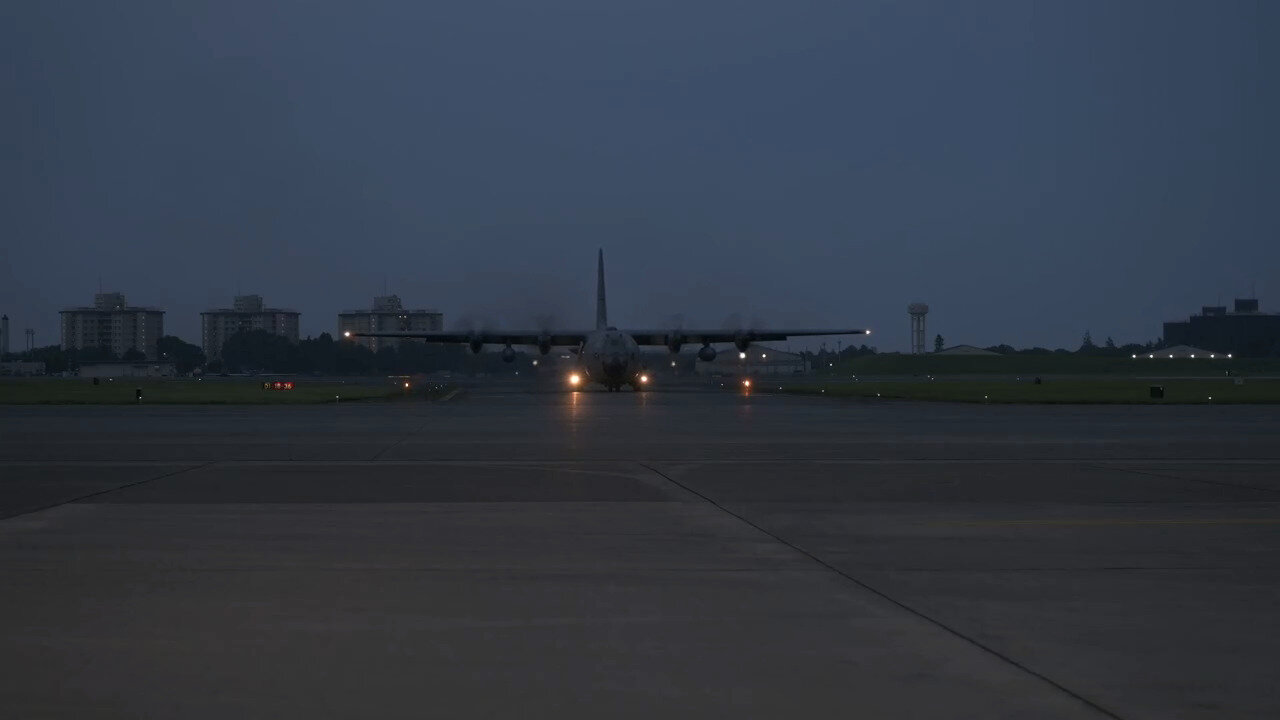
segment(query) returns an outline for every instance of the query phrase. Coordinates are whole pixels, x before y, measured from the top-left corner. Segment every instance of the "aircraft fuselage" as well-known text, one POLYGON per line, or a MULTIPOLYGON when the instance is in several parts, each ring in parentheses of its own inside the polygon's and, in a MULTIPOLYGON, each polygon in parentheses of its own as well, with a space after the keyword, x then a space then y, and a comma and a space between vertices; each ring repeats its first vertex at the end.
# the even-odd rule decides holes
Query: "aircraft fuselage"
POLYGON ((639 388, 646 369, 641 367, 641 357, 638 343, 628 333, 610 327, 605 329, 592 332, 587 335, 579 351, 580 370, 588 381, 603 384, 607 389, 616 390, 627 383, 639 388))

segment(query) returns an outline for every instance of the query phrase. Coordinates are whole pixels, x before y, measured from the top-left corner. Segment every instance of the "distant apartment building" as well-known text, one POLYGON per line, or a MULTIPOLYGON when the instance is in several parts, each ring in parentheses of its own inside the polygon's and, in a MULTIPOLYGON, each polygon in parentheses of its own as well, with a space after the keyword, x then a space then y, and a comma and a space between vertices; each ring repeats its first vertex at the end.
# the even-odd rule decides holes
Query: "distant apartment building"
POLYGON ((68 308, 61 311, 61 345, 64 350, 100 349, 121 358, 130 350, 138 350, 149 360, 157 360, 157 341, 163 334, 164 310, 152 307, 128 306, 123 293, 96 293, 93 307, 68 308))
MULTIPOLYGON (((443 314, 435 310, 425 309, 405 309, 397 295, 375 296, 372 308, 360 310, 343 310, 338 317, 338 330, 340 339, 345 332, 382 332, 413 331, 420 332, 443 330, 443 314)), ((395 346, 406 340, 398 339, 372 338, 355 338, 354 340, 376 352, 380 347, 395 346)))
POLYGON ((240 332, 259 330, 284 337, 293 342, 298 342, 300 313, 293 310, 265 307, 262 296, 254 294, 235 296, 232 308, 212 309, 201 313, 202 327, 202 346, 207 359, 211 361, 221 358, 223 346, 227 339, 240 332))
POLYGON ((10 352, 10 338, 9 340, 10 324, 9 318, 6 314, 0 317, 0 360, 10 352))

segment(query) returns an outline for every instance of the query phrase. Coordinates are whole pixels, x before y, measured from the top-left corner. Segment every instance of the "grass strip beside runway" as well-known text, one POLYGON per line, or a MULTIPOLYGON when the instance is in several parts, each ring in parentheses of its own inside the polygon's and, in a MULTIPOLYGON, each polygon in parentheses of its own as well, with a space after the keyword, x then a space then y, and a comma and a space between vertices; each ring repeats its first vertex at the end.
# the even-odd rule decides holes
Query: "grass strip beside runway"
MULTIPOLYGON (((1039 385, 1029 381, 949 381, 780 383, 781 392, 844 397, 985 403, 1108 404, 1248 404, 1280 403, 1280 380, 1246 381, 1238 386, 1233 380, 1178 379, 1151 381, 1127 379, 1072 379, 1068 380, 1048 380, 1039 385), (1164 398, 1151 398, 1151 386, 1163 387, 1164 398)), ((768 383, 762 380, 761 385, 772 390, 768 383)))
POLYGON ((142 404, 308 404, 417 398, 436 399, 455 389, 452 385, 437 383, 411 383, 409 388, 404 387, 404 380, 376 382, 348 382, 325 380, 290 379, 294 387, 288 390, 264 389, 264 380, 212 380, 100 379, 98 386, 83 378, 0 380, 0 404, 93 404, 112 405, 137 403, 137 390, 142 389, 142 404))

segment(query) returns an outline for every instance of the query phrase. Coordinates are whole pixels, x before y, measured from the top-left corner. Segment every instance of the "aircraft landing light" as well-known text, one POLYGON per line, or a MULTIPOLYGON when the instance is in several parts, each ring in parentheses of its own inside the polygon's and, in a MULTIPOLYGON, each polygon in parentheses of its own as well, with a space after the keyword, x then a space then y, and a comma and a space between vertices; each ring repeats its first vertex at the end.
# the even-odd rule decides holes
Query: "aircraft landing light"
POLYGON ((580 376, 576 373, 570 375, 568 379, 571 385, 576 386, 580 384, 581 380, 580 376))
POLYGON ((749 379, 744 379, 743 382, 743 386, 747 388, 751 388, 751 380, 749 379))
POLYGON ((649 382, 649 377, 646 375, 640 375, 639 379, 640 383, 644 384, 649 382))

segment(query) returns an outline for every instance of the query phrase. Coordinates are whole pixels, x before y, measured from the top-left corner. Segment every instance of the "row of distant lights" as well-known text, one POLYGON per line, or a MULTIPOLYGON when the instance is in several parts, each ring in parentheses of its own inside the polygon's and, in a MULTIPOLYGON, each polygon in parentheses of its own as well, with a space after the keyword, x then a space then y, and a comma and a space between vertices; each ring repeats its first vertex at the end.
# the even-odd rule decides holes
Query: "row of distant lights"
MULTIPOLYGON (((1215 359, 1217 354, 1210 354, 1209 357, 1211 359, 1215 359)), ((1232 354, 1227 354, 1225 357, 1228 359, 1232 359, 1232 354)), ((1153 354, 1148 354, 1148 358, 1153 358, 1156 356, 1153 354)), ((1132 358, 1137 359, 1138 355, 1133 353, 1132 358)), ((1172 358, 1176 357, 1172 353, 1167 357, 1172 358)), ((1196 355, 1191 353, 1190 358, 1194 359, 1196 355)))

